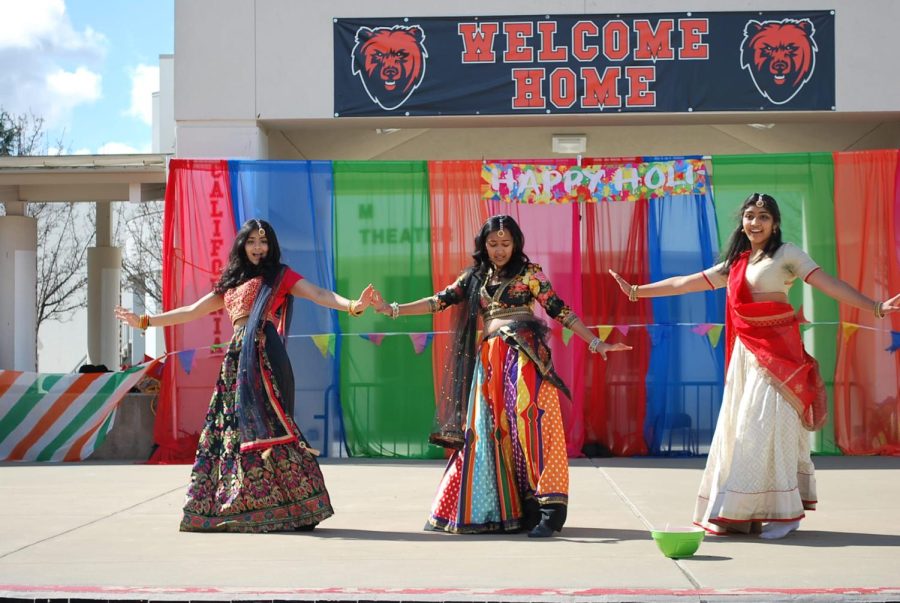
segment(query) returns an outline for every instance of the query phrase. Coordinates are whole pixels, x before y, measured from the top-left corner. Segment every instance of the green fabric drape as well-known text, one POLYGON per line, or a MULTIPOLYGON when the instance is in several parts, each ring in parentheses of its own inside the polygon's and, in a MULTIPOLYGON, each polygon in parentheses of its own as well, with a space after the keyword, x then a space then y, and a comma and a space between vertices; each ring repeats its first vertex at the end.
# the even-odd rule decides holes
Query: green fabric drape
MULTIPOLYGON (((802 247, 828 274, 837 275, 834 215, 834 168, 831 154, 825 153, 712 156, 713 186, 720 243, 720 249, 724 250, 731 235, 740 224, 737 212, 743 200, 753 192, 768 193, 776 199, 782 214, 783 239, 802 247)), ((805 318, 812 323, 829 323, 804 326, 804 343, 807 349, 819 362, 822 375, 828 389, 829 420, 823 428, 815 434, 812 449, 819 454, 842 454, 834 441, 834 404, 833 385, 837 346, 839 313, 837 302, 809 286, 796 284, 790 292, 790 301, 795 308, 802 307, 805 318)))
MULTIPOLYGON (((427 162, 350 162, 334 162, 335 268, 337 291, 353 299, 369 283, 373 283, 389 301, 409 302, 431 294, 430 219, 427 162)), ((363 317, 353 318, 342 312, 340 319, 342 335, 339 341, 341 402, 348 450, 352 456, 377 456, 413 458, 441 458, 443 450, 429 445, 427 439, 435 411, 430 346, 417 355, 409 334, 432 332, 432 315, 404 317, 395 321, 368 310, 363 317), (368 333, 388 333, 377 346, 378 338, 364 339, 368 333)))

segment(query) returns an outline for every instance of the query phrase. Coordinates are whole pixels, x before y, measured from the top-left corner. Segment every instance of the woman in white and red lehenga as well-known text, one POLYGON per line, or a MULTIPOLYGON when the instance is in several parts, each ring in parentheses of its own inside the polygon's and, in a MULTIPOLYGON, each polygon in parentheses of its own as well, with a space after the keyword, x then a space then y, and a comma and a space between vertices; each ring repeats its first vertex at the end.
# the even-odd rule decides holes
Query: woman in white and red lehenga
POLYGON ((633 301, 640 297, 657 297, 727 287, 726 324, 726 378, 722 403, 692 521, 712 534, 760 532, 761 538, 778 539, 797 529, 807 510, 814 510, 817 502, 815 477, 807 431, 817 431, 826 421, 826 394, 817 363, 803 348, 798 320, 786 294, 797 277, 842 303, 874 311, 877 317, 900 310, 900 294, 883 303, 869 298, 845 282, 823 272, 803 250, 781 239, 779 207, 770 195, 753 193, 741 204, 741 223, 733 233, 723 262, 704 271, 644 285, 631 285, 613 272, 620 287, 633 301))

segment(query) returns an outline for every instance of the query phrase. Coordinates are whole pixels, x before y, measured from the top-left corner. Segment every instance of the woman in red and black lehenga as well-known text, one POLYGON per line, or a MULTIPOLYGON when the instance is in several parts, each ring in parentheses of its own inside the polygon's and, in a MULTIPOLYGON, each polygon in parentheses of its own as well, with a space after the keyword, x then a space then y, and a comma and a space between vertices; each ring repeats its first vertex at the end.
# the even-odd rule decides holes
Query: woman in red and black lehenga
POLYGON ((770 195, 753 193, 741 205, 741 223, 732 234, 723 262, 702 272, 645 285, 631 285, 615 273, 611 273, 631 300, 727 287, 726 326, 726 376, 723 400, 694 512, 694 523, 714 534, 759 532, 763 539, 778 539, 797 529, 806 511, 815 509, 817 500, 815 479, 807 431, 819 429, 826 420, 826 394, 816 361, 803 349, 798 320, 786 294, 797 277, 839 301, 855 307, 872 310, 878 318, 900 309, 900 294, 884 302, 872 300, 848 284, 823 272, 805 252, 790 243, 782 243, 779 206, 770 195))
POLYGON ((136 328, 182 324, 225 307, 234 326, 234 335, 228 345, 200 438, 180 529, 186 531, 264 532, 294 530, 308 531, 334 513, 315 454, 292 418, 294 402, 294 377, 283 339, 288 330, 293 296, 306 298, 322 306, 346 311, 357 317, 371 304, 373 289, 369 285, 358 300, 351 301, 331 291, 317 287, 280 262, 280 248, 273 228, 264 220, 249 220, 239 229, 230 253, 228 263, 213 291, 191 305, 150 316, 138 316, 122 308, 116 308, 116 317, 136 328))
POLYGON ((431 528, 454 533, 473 533, 527 530, 530 537, 548 537, 561 530, 566 519, 569 480, 565 439, 558 392, 569 393, 552 367, 546 325, 532 314, 535 299, 549 315, 588 342, 590 351, 602 354, 631 348, 623 344, 603 344, 556 294, 540 266, 530 262, 524 251, 524 237, 517 223, 508 215, 491 216, 475 239, 474 264, 441 293, 414 302, 385 304, 376 292, 376 310, 388 316, 427 314, 454 307, 453 348, 438 397, 436 426, 429 441, 454 450, 438 490, 428 523, 431 528), (483 336, 479 342, 478 316, 483 320, 483 336))

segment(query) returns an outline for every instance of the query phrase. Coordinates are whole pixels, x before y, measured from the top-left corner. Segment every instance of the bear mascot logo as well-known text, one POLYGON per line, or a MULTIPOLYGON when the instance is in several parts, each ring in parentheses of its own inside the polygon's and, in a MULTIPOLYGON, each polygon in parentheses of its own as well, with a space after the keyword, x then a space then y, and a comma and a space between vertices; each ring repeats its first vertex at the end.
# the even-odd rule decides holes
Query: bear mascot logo
POLYGON ((759 93, 775 104, 780 105, 789 102, 811 78, 815 67, 815 55, 818 49, 813 38, 814 30, 812 22, 807 19, 785 19, 780 21, 768 21, 760 22, 752 20, 747 23, 744 30, 744 37, 741 47, 741 68, 747 69, 759 93))
POLYGON ((423 43, 425 36, 423 30, 417 25, 373 28, 361 27, 357 30, 355 38, 356 43, 352 51, 352 73, 359 76, 368 95, 374 103, 387 110, 392 110, 402 105, 423 81, 427 56, 427 52, 423 43))

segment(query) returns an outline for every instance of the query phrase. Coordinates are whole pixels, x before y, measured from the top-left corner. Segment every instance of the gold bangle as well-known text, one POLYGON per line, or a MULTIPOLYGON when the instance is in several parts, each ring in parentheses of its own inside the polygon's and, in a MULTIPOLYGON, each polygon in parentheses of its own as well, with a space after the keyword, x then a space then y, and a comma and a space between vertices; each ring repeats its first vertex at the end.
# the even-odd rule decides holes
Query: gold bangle
POLYGON ((351 300, 348 305, 348 313, 353 317, 357 317, 361 315, 364 311, 356 312, 355 308, 359 304, 359 300, 351 300))
POLYGON ((637 293, 639 286, 635 284, 636 285, 631 285, 628 297, 630 302, 636 302, 638 299, 637 293))
POLYGON ((150 321, 150 316, 147 314, 142 314, 139 318, 138 328, 144 331, 149 327, 150 321))
POLYGON ((883 319, 885 315, 882 307, 883 303, 882 301, 876 301, 875 305, 874 310, 875 317, 879 319, 883 319))

